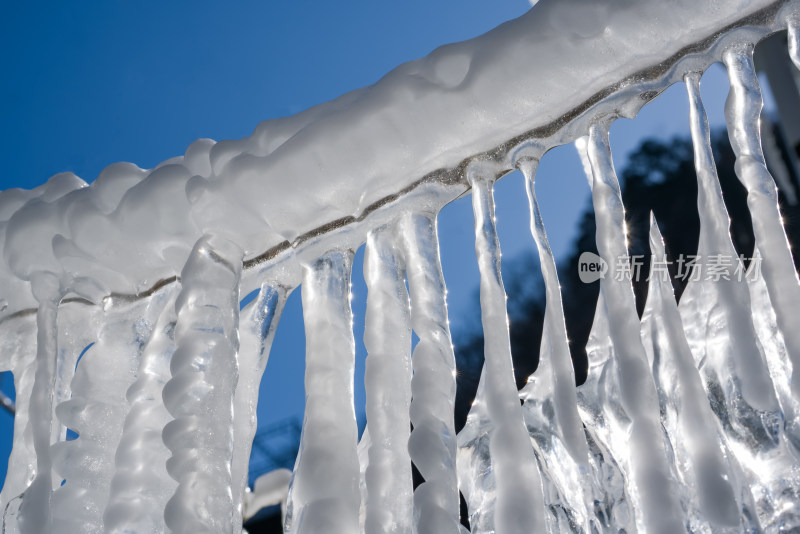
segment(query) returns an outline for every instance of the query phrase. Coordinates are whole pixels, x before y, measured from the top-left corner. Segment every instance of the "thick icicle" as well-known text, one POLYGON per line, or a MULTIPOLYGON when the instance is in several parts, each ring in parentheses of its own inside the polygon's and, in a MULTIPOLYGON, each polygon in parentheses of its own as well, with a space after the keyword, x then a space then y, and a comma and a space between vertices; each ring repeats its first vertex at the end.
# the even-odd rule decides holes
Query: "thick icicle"
POLYGON ((161 401, 163 388, 170 377, 169 363, 175 348, 174 331, 176 322, 175 299, 179 290, 178 283, 164 288, 151 297, 149 316, 155 319, 151 334, 144 345, 138 367, 136 380, 128 389, 126 395, 130 408, 124 423, 122 437, 116 451, 115 460, 116 469, 111 484, 109 502, 104 514, 105 533, 146 532, 155 534, 164 532, 163 510, 177 486, 165 469, 170 454, 162 439, 162 429, 172 419, 161 401))
POLYGON ((28 534, 45 534, 51 530, 50 518, 51 494, 53 488, 52 475, 52 460, 50 450, 50 441, 54 424, 53 409, 57 348, 57 318, 58 308, 63 292, 59 280, 50 272, 38 272, 31 278, 31 286, 35 297, 39 305, 37 312, 37 338, 36 369, 29 410, 29 420, 37 463, 35 477, 25 493, 25 497, 21 503, 19 520, 22 531, 28 534))
POLYGON ((516 164, 524 174, 530 213, 530 229, 536 243, 545 289, 546 304, 539 363, 536 370, 520 393, 525 402, 523 408, 528 426, 537 446, 537 451, 545 467, 545 500, 551 511, 547 518, 559 521, 559 530, 586 532, 608 528, 608 519, 612 512, 604 506, 603 476, 599 478, 589 463, 589 448, 578 410, 574 371, 568 341, 556 263, 549 244, 535 193, 535 173, 539 158, 525 157, 516 164), (580 485, 575 485, 574 480, 582 480, 580 485))
MULTIPOLYGON (((668 274, 651 270, 646 304, 642 319, 642 337, 649 355, 659 394, 659 401, 663 422, 671 442, 679 477, 689 492, 689 518, 691 531, 720 533, 759 532, 760 527, 755 516, 755 508, 749 488, 738 463, 727 447, 723 434, 711 409, 684 332, 678 308, 668 274)), ((655 220, 651 215, 650 244, 653 264, 666 265, 666 255, 663 241, 655 220)))
POLYGON ((287 533, 314 534, 322 532, 358 532, 360 503, 359 480, 359 464, 356 451, 358 435, 354 409, 354 367, 355 349, 350 302, 350 281, 353 252, 333 250, 305 267, 302 296, 306 336, 306 407, 300 447, 291 487, 285 529, 287 533))
POLYGON ((489 428, 489 447, 496 483, 495 524, 497 531, 505 533, 545 532, 545 515, 541 475, 530 439, 526 429, 517 391, 511 354, 508 318, 506 308, 506 296, 502 279, 500 261, 500 246, 496 231, 494 203, 490 175, 478 169, 468 169, 468 178, 472 187, 472 197, 476 239, 475 248, 481 277, 480 292, 485 354, 484 379, 486 405, 491 424, 489 428))
POLYGON ((405 214, 400 223, 406 270, 411 301, 412 328, 420 339, 412 355, 412 399, 410 413, 413 428, 409 442, 409 452, 412 460, 425 481, 417 487, 414 494, 415 520, 418 534, 453 534, 459 532, 459 499, 456 469, 456 435, 454 427, 454 405, 456 389, 456 368, 447 312, 445 283, 441 268, 435 214, 426 212, 405 214))
MULTIPOLYGON (((55 443, 51 448, 54 471, 66 482, 55 490, 52 499, 52 521, 61 533, 94 534, 104 532, 103 514, 109 499, 111 482, 115 471, 115 450, 120 441, 129 405, 124 393, 134 381, 143 345, 149 337, 152 325, 147 313, 149 298, 130 302, 106 300, 98 340, 81 358, 71 383, 71 398, 55 407, 60 423, 79 434, 77 439, 55 443), (80 507, 75 506, 75 502, 82 502, 80 507)), ((67 328, 74 328, 84 324, 85 318, 78 315, 67 328)))
POLYGON ((600 255, 609 267, 606 277, 601 280, 601 289, 611 322, 610 335, 613 345, 619 379, 619 403, 629 418, 628 441, 630 471, 627 476, 631 496, 634 500, 639 528, 648 532, 669 534, 682 531, 686 521, 680 498, 681 493, 673 476, 667 455, 666 441, 659 417, 658 397, 639 332, 640 327, 631 284, 624 271, 628 258, 626 242, 624 213, 619 186, 611 157, 607 127, 595 124, 590 130, 588 154, 593 172, 592 194, 597 228, 597 244, 600 255))
POLYGON ((8 511, 18 509, 21 495, 32 482, 36 472, 36 457, 30 432, 25 429, 29 427, 29 412, 31 393, 33 386, 36 367, 36 321, 34 316, 14 318, 2 325, 2 331, 0 352, 3 358, 10 358, 2 364, 3 370, 9 369, 12 371, 16 396, 12 449, 8 461, 5 481, 0 494, 0 525, 11 523, 10 516, 7 523, 5 517, 8 505, 15 499, 16 505, 9 506, 8 511))
POLYGON ((234 531, 240 526, 243 509, 243 497, 248 481, 250 456, 254 437, 257 429, 257 409, 260 383, 268 361, 271 345, 287 298, 291 290, 277 281, 270 280, 263 283, 255 300, 243 310, 239 325, 240 345, 238 356, 238 366, 241 371, 237 382, 234 403, 234 449, 231 470, 232 489, 235 509, 233 524, 234 531))
POLYGON ((172 377, 163 388, 163 402, 174 419, 164 427, 162 438, 173 454, 166 465, 170 476, 178 482, 178 488, 167 504, 164 517, 168 527, 176 534, 195 534, 203 532, 218 534, 231 532, 234 512, 231 490, 231 460, 233 452, 233 402, 238 373, 236 358, 238 347, 239 284, 242 262, 242 249, 225 239, 203 236, 196 244, 181 274, 182 287, 176 303, 177 322, 175 330, 176 349, 170 364, 172 377))
POLYGON ((413 530, 413 486, 408 444, 410 432, 411 372, 411 335, 409 298, 405 283, 405 270, 395 246, 395 226, 385 226, 372 231, 368 236, 364 264, 364 273, 368 291, 364 341, 368 353, 365 375, 367 419, 369 423, 369 460, 365 475, 366 489, 366 512, 364 533, 369 534, 411 534, 413 530))
POLYGON ((796 326, 796 321, 800 314, 800 285, 785 232, 778 204, 777 187, 766 166, 761 146, 760 119, 763 103, 752 57, 753 45, 746 45, 725 51, 723 58, 728 70, 731 87, 725 107, 725 112, 729 135, 736 158, 736 174, 749 192, 747 200, 752 219, 756 243, 763 256, 762 271, 776 316, 778 325, 783 335, 789 359, 792 365, 791 389, 795 398, 800 399, 800 330, 796 326))
POLYGON ((797 475, 791 474, 794 461, 783 431, 783 419, 770 376, 763 349, 754 326, 748 285, 743 274, 744 267, 733 246, 729 232, 729 220, 718 181, 711 146, 707 121, 699 94, 699 76, 690 74, 686 79, 690 100, 692 134, 695 148, 695 165, 698 176, 698 207, 700 219, 700 236, 697 250, 699 275, 689 280, 679 307, 688 343, 701 376, 711 405, 722 426, 729 448, 736 456, 747 477, 761 524, 768 531, 779 524, 794 525, 797 520, 796 501, 797 475))

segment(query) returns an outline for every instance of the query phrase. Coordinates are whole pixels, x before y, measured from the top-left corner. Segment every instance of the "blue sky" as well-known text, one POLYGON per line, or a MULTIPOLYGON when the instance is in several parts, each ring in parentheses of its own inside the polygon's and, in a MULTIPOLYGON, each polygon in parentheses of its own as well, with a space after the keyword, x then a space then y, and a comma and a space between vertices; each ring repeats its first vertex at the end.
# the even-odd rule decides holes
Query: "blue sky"
MULTIPOLYGON (((206 1, 170 2, 111 0, 104 2, 8 3, 0 20, 0 66, 4 75, 0 87, 0 189, 35 187, 57 172, 72 171, 90 183, 106 165, 119 161, 131 161, 145 169, 180 153, 196 138, 230 139, 249 135, 260 120, 289 115, 375 81, 398 64, 425 55, 439 45, 473 37, 531 8, 527 0, 437 0, 312 2, 305 0, 238 1, 227 5, 206 1)), ((298 291, 287 306, 262 387, 259 417, 263 425, 290 416, 303 416, 303 330, 298 291)), ((567 252, 577 217, 587 204, 589 192, 572 146, 552 150, 542 162, 536 186, 556 256, 567 252)), ((453 330, 458 333, 471 325, 478 277, 474 256, 470 199, 463 199, 445 208, 439 223, 453 330)), ((688 114, 683 86, 674 86, 635 121, 617 121, 610 136, 619 167, 641 137, 688 134, 688 114)), ((510 176, 497 184, 498 222, 505 258, 533 251, 528 227, 527 205, 519 176, 510 176)), ((727 82, 718 66, 705 75, 703 89, 708 96, 711 122, 720 125, 727 82)), ((354 270, 354 305, 359 373, 363 373, 364 352, 361 341, 365 291, 361 277, 363 251, 358 253, 354 270)), ((12 417, 0 410, 0 482, 4 477, 12 430, 12 417)), ((357 375, 356 408, 363 421, 363 378, 357 375)), ((11 391, 11 375, 0 374, 2 390, 11 391)))

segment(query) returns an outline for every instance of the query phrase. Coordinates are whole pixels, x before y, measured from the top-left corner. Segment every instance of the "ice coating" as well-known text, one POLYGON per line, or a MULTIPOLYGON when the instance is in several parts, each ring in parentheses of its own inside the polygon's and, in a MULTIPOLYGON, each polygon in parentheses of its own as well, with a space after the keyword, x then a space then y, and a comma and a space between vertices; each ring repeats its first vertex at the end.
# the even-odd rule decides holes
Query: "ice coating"
POLYGON ((425 480, 414 492, 415 521, 418 534, 442 534, 459 532, 459 501, 456 468, 456 437, 454 419, 454 405, 456 389, 455 359, 447 315, 446 290, 440 259, 435 214, 423 212, 404 214, 399 223, 400 238, 411 300, 411 326, 420 339, 412 354, 412 370, 410 419, 413 429, 408 444, 411 459, 425 480))
POLYGON ((370 445, 368 449, 369 461, 365 471, 366 500, 364 532, 370 534, 388 533, 409 534, 413 533, 413 487, 408 442, 410 434, 411 372, 411 330, 409 298, 405 283, 405 272, 399 250, 395 248, 397 228, 393 225, 379 228, 369 234, 366 248, 364 272, 368 290, 364 341, 368 354, 365 377, 367 399, 366 410, 369 426, 370 445))
MULTIPOLYGON (((458 523, 458 486, 466 498, 473 532, 578 532, 785 531, 798 525, 798 405, 792 390, 791 325, 772 296, 791 285, 770 181, 758 152, 757 93, 747 44, 789 22, 792 54, 797 57, 796 2, 594 2, 585 0, 544 0, 529 14, 473 41, 443 47, 424 59, 401 66, 375 85, 292 117, 262 123, 250 138, 234 141, 197 140, 184 154, 147 171, 129 164, 113 164, 90 186, 68 172, 31 191, 0 192, 0 369, 12 369, 19 398, 13 468, 0 499, 5 532, 131 532, 238 532, 247 514, 243 497, 259 382, 282 306, 304 264, 303 300, 308 341, 307 406, 301 453, 293 476, 285 523, 289 532, 466 532, 458 523), (712 311, 697 305, 698 284, 690 285, 679 310, 689 314, 681 333, 670 286, 653 285, 644 324, 637 322, 629 283, 613 280, 625 243, 622 207, 607 140, 606 119, 630 115, 688 68, 701 70, 724 54, 734 81, 728 116, 743 181, 751 185, 753 218, 762 228, 758 244, 783 275, 704 291, 712 311), (581 134, 594 121, 587 161, 597 213, 599 251, 614 268, 603 282, 589 345, 589 378, 574 396, 557 277, 533 190, 533 164, 548 148, 581 134), (533 231, 545 279, 547 306, 540 367, 519 395, 509 377, 508 331, 489 183, 515 165, 526 171, 533 231), (436 232, 436 210, 466 190, 468 179, 474 184, 477 253, 484 281, 487 369, 464 431, 456 438, 452 419, 456 372, 436 232), (365 272, 370 290, 366 335, 369 427, 358 446, 353 406, 353 340, 349 288, 352 249, 369 240, 365 272), (540 473, 542 496, 526 494, 533 476, 519 474, 518 461, 540 473), (260 289, 239 321, 240 290, 260 289), (411 494, 410 459, 426 481, 411 494), (721 29, 765 6, 743 29, 721 29), (410 325, 421 340, 410 362, 410 325), (519 398, 529 436, 517 431, 519 398), (533 161, 516 158, 534 145, 533 161), (74 362, 92 341, 80 364, 73 378, 74 362), (66 426, 81 435, 65 442, 66 426), (703 392, 691 359, 700 365, 703 392)), ((703 252, 731 250, 697 90, 688 76, 699 178, 703 252)), ((270 502, 282 501, 287 472, 279 471, 268 485, 270 502)), ((654 228, 653 250, 663 257, 663 246, 654 228)))
POLYGON ((306 336, 306 406, 301 441, 287 506, 285 529, 287 533, 310 534, 321 532, 358 532, 361 497, 359 489, 359 463, 356 452, 358 436, 353 401, 353 379, 355 352, 350 303, 350 275, 353 252, 334 250, 305 267, 302 294, 306 336))
MULTIPOLYGON (((651 268, 647 299, 642 318, 642 338, 650 360, 658 391, 661 416, 671 444, 679 477, 689 493, 689 524, 692 532, 717 532, 722 533, 757 532, 761 529, 756 519, 755 506, 746 480, 737 461, 725 443, 724 436, 711 409, 684 332, 677 304, 669 278, 651 268)), ((654 217, 651 215, 650 244, 653 264, 668 265, 663 241, 654 217)), ((693 77, 690 82, 697 89, 698 77, 693 77)))
MULTIPOLYGON (((455 168, 464 158, 499 147, 509 139, 539 128, 548 137, 562 116, 641 69, 657 64, 697 38, 702 38, 749 13, 773 4, 768 0, 747 0, 725 10, 715 2, 620 2, 600 4, 587 0, 543 0, 526 14, 472 40, 441 47, 427 57, 397 67, 377 83, 291 117, 263 122, 248 139, 217 142, 199 139, 182 155, 147 171, 122 163, 107 168, 89 188, 78 177, 54 178, 35 195, 5 192, 0 199, 5 226, 4 259, 10 270, 2 277, 27 279, 35 265, 67 279, 80 273, 91 293, 135 293, 180 272, 196 240, 210 228, 239 244, 248 259, 340 218, 360 216, 372 204, 403 189, 434 170, 455 168)), ((9 313, 34 304, 24 285, 3 284, 9 313)))
POLYGON ((480 294, 484 341, 485 362, 482 375, 487 412, 491 423, 489 450, 493 465, 496 486, 495 527, 500 532, 519 533, 545 530, 545 515, 541 477, 525 425, 517 394, 511 354, 509 326, 506 308, 506 296, 502 280, 500 264, 500 246, 495 224, 495 211, 491 176, 482 169, 474 167, 467 171, 471 185, 476 238, 475 247, 481 277, 480 294))
POLYGON ((620 191, 610 152, 607 126, 595 125, 589 130, 588 155, 593 173, 592 194, 597 227, 597 245, 599 253, 609 266, 609 273, 601 282, 601 289, 611 322, 609 330, 619 375, 619 402, 630 420, 629 441, 630 471, 627 475, 631 494, 640 516, 636 518, 640 529, 663 534, 683 531, 686 516, 679 499, 680 492, 672 475, 665 445, 665 440, 658 416, 658 400, 656 390, 639 333, 639 319, 636 312, 632 288, 629 281, 625 279, 619 259, 627 262, 627 254, 624 215, 620 191), (618 273, 622 274, 620 280, 616 279, 618 273))
POLYGON ((238 350, 239 286, 242 250, 228 240, 203 236, 196 244, 182 274, 181 290, 176 300, 175 351, 170 361, 171 378, 164 386, 162 395, 165 406, 173 418, 163 429, 162 439, 173 454, 165 464, 170 475, 179 485, 164 509, 165 524, 174 533, 218 532, 233 532, 235 510, 232 497, 231 465, 233 450, 233 403, 238 373, 236 355, 238 350), (215 432, 208 432, 208 428, 219 429, 215 432))

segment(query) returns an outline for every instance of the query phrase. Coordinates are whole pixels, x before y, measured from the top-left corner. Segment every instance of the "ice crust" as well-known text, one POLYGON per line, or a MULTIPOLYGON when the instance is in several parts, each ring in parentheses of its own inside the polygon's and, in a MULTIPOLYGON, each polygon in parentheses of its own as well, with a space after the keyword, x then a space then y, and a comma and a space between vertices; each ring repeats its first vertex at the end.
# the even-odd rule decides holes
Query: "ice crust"
POLYGON ((188 147, 186 153, 147 171, 127 163, 110 164, 90 186, 71 173, 58 174, 33 191, 11 190, 0 193, 0 229, 4 268, 0 274, 8 314, 34 305, 26 283, 36 271, 51 271, 73 291, 92 300, 113 293, 138 293, 161 279, 179 274, 196 240, 209 231, 237 242, 248 259, 340 218, 360 216, 372 204, 407 187, 433 171, 455 168, 465 158, 494 148, 527 131, 549 125, 598 92, 678 51, 681 47, 771 3, 767 0, 732 2, 644 2, 629 0, 601 3, 585 0, 543 0, 526 14, 472 40, 441 47, 424 58, 401 65, 374 84, 293 116, 261 122, 249 138, 217 142, 202 138, 188 147))
MULTIPOLYGON (((797 2, 671 2, 541 0, 530 13, 478 38, 438 49, 426 58, 400 66, 376 84, 289 118, 266 121, 248 138, 236 141, 198 140, 184 154, 147 171, 130 164, 112 164, 91 186, 68 172, 31 191, 0 192, 0 239, 3 249, 0 368, 13 370, 18 402, 11 462, 0 500, 3 533, 112 532, 235 533, 258 506, 281 503, 286 533, 459 534, 459 489, 466 499, 472 533, 776 533, 800 529, 800 407, 796 312, 800 287, 783 229, 773 180, 765 166, 758 131, 761 96, 752 63, 753 41, 788 23, 791 56, 800 63, 797 2), (641 322, 620 259, 627 253, 625 217, 607 130, 613 118, 638 111, 646 88, 656 91, 685 75, 698 176, 701 255, 735 254, 712 157, 705 111, 699 96, 699 72, 716 58, 724 60, 732 83, 725 114, 756 232, 756 256, 765 264, 763 280, 691 281, 678 306, 669 282, 652 279, 641 322), (587 382, 575 391, 558 276, 533 184, 538 161, 551 146, 589 132, 578 145, 592 193, 599 253, 608 264, 587 348, 589 369, 587 382), (257 480, 254 493, 244 493, 260 381, 286 298, 300 284, 306 333, 306 410, 296 468, 257 480), (515 389, 493 196, 494 181, 515 166, 523 172, 547 299, 539 365, 521 392, 515 389), (477 394, 463 430, 456 436, 453 414, 457 376, 437 234, 437 210, 470 187, 472 192, 486 359, 477 394), (365 336, 368 427, 359 442, 354 409, 354 344, 350 284, 354 248, 366 239, 365 274, 368 290, 365 336), (668 56, 707 37, 681 68, 670 72, 668 56), (747 27, 719 33, 729 23, 771 5, 747 27), (413 489, 412 462, 425 482, 413 489), (254 283, 254 298, 241 298, 254 283)), ((655 259, 665 258, 664 243, 653 218, 649 242, 655 259)))

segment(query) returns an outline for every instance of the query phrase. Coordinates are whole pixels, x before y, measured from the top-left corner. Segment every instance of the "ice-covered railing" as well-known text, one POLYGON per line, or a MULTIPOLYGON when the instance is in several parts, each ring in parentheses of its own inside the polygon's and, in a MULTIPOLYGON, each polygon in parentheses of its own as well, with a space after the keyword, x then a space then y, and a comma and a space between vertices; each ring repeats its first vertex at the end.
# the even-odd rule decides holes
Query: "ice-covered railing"
MULTIPOLYGON (((301 446, 284 509, 287 533, 354 532, 459 533, 459 488, 466 498, 472 532, 786 532, 800 528, 800 337, 800 289, 778 209, 775 185, 764 164, 758 129, 761 98, 752 62, 753 45, 762 37, 788 27, 791 57, 798 63, 800 6, 794 1, 541 1, 527 14, 471 41, 439 48, 426 58, 400 66, 376 84, 289 118, 263 122, 251 137, 237 141, 198 140, 183 155, 146 172, 130 164, 111 165, 91 186, 67 173, 32 191, 10 190, 0 194, 0 241, 3 247, 0 369, 13 371, 17 398, 13 451, 0 500, 3 532, 239 532, 258 390, 282 307, 290 291, 301 285, 306 329, 306 409, 301 446), (709 143, 708 127, 698 89, 699 74, 715 61, 724 61, 732 84, 726 114, 740 179, 745 185, 764 276, 758 280, 736 277, 742 266, 733 261, 722 282, 692 281, 677 306, 669 282, 652 279, 642 321, 637 315, 630 283, 615 276, 626 253, 624 214, 608 141, 608 126, 616 117, 631 116, 673 82, 685 81, 690 101, 702 227, 698 255, 735 257, 709 143), (549 148, 579 139, 595 206, 598 251, 608 264, 589 345, 589 379, 575 391, 556 270, 532 186, 537 163, 549 148), (527 176, 531 221, 546 287, 547 306, 540 366, 520 393, 515 389, 492 195, 493 181, 516 167, 527 176), (456 437, 453 420, 456 373, 436 233, 437 210, 471 189, 473 201, 487 364, 466 426, 456 437), (349 283, 353 251, 366 241, 367 429, 359 444, 353 405, 354 344, 349 283), (414 491, 412 461, 424 480, 414 491), (240 310, 240 299, 255 290, 258 296, 240 310), (79 434, 66 442, 66 428, 79 434)), ((279 472, 264 487, 263 502, 272 502, 285 480, 279 472)), ((655 258, 664 257, 663 243, 654 220, 650 241, 655 258)))

